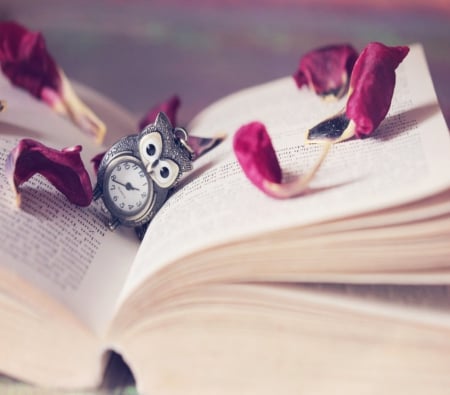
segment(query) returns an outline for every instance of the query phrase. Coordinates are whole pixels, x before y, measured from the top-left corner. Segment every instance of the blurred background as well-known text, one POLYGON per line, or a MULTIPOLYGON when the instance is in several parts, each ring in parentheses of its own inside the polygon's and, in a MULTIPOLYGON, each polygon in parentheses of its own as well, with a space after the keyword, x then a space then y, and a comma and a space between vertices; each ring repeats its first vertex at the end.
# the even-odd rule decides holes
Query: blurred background
POLYGON ((174 94, 181 96, 180 120, 185 123, 204 107, 220 97, 239 89, 293 73, 302 54, 318 46, 334 43, 348 42, 360 50, 370 41, 381 41, 389 45, 402 45, 419 42, 424 45, 438 96, 448 124, 450 126, 450 0, 297 0, 229 1, 210 0, 168 0, 164 1, 120 0, 0 0, 0 20, 15 20, 43 33, 50 51, 71 79, 90 86, 125 106, 139 118, 150 107, 174 94))

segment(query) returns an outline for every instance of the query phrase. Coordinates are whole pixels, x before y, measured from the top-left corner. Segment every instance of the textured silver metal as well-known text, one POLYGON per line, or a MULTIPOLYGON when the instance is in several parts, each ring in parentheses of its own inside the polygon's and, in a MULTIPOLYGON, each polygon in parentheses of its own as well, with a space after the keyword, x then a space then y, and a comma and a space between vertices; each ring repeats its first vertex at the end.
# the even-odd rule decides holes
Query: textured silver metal
MULTIPOLYGON (((97 181, 94 191, 94 200, 101 198, 111 215, 109 226, 111 230, 120 225, 135 227, 138 235, 142 237, 149 223, 168 198, 171 191, 181 176, 192 169, 193 151, 188 144, 188 133, 183 129, 173 127, 164 113, 159 113, 154 123, 148 125, 138 134, 124 137, 111 146, 102 159, 97 172, 97 181), (145 173, 146 180, 152 185, 148 190, 151 195, 138 208, 128 211, 119 209, 115 204, 111 192, 108 187, 111 175, 120 163, 131 163, 145 173), (159 155, 151 165, 155 165, 160 161, 173 161, 178 171, 174 180, 167 188, 163 187, 156 183, 151 172, 147 171, 147 165, 139 152, 139 142, 151 133, 157 133, 161 136, 162 146, 159 155)), ((126 201, 129 190, 125 181, 121 181, 117 187, 121 189, 121 198, 126 201)))

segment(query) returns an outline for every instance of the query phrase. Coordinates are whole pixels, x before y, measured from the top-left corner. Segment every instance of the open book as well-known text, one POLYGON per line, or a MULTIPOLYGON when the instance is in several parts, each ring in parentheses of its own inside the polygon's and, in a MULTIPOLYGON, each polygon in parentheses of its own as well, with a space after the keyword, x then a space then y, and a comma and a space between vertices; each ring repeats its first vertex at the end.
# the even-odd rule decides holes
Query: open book
MULTIPOLYGON (((25 381, 51 387, 94 387, 100 382, 110 349, 120 353, 133 371, 140 392, 152 394, 282 394, 448 393, 450 382, 450 137, 434 92, 422 48, 416 44, 397 71, 397 82, 390 113, 372 137, 352 140, 335 145, 305 196, 280 202, 264 195, 246 179, 235 160, 231 147, 232 134, 244 123, 257 120, 267 124, 287 177, 307 171, 320 153, 320 146, 303 143, 306 130, 344 106, 345 102, 326 103, 306 89, 299 90, 290 76, 239 92, 210 105, 186 127, 194 135, 206 136, 225 131, 230 138, 194 163, 196 168, 183 179, 177 191, 157 214, 140 244, 130 229, 107 230, 105 214, 99 201, 86 208, 74 207, 39 175, 23 186, 21 210, 13 207, 14 198, 3 173, 5 157, 21 137, 34 138, 58 148, 82 143, 85 163, 102 150, 73 126, 29 95, 0 80, 2 98, 8 101, 8 110, 0 115, 0 214, 1 218, 0 273, 0 371, 25 381)), ((109 126, 108 145, 122 135, 136 133, 135 121, 121 108, 83 87, 81 94, 109 126)))

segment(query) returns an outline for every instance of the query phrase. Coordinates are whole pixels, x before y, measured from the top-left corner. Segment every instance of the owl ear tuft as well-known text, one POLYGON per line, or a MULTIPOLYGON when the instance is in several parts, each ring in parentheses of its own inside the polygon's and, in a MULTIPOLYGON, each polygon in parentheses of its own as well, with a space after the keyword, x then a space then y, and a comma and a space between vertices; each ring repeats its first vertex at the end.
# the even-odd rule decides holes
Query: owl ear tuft
POLYGON ((156 117, 155 123, 156 127, 161 129, 164 130, 172 130, 173 128, 171 123, 169 119, 165 113, 163 112, 159 112, 156 117))

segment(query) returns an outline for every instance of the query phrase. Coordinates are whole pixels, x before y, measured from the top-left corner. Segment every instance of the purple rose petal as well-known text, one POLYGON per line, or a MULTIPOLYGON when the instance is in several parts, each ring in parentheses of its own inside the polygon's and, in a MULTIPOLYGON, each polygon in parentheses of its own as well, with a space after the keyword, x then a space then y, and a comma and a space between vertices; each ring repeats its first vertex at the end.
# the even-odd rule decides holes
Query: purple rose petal
POLYGON ((167 100, 163 102, 156 105, 150 109, 139 123, 140 130, 144 129, 147 125, 153 123, 157 117, 158 113, 162 112, 166 114, 172 125, 177 125, 177 114, 179 107, 181 103, 180 99, 177 95, 173 95, 167 100))
POLYGON ((88 206, 92 200, 92 185, 88 174, 84 166, 80 156, 81 146, 76 146, 59 151, 48 147, 36 141, 29 139, 23 139, 18 144, 10 153, 6 161, 5 172, 17 196, 18 205, 20 205, 20 186, 36 174, 40 174, 46 178, 49 182, 65 195, 70 202, 80 206, 88 206))
POLYGON ((406 46, 388 47, 380 43, 374 42, 367 45, 358 58, 354 66, 350 81, 350 90, 346 108, 346 116, 356 124, 355 133, 358 137, 371 134, 376 129, 386 116, 390 107, 396 81, 395 70, 409 52, 409 48, 406 46))
POLYGON ((226 134, 218 134, 211 138, 208 137, 188 136, 188 144, 192 151, 194 159, 197 158, 205 154, 217 146, 226 138, 226 134))
POLYGON ((298 69, 293 76, 299 88, 305 85, 309 86, 318 95, 327 97, 332 96, 339 98, 343 96, 347 91, 349 79, 355 61, 358 55, 356 50, 350 45, 345 44, 339 45, 332 45, 316 49, 307 53, 301 58, 298 69))
POLYGON ((44 38, 40 33, 31 32, 16 22, 2 22, 0 26, 0 62, 2 71, 9 79, 11 83, 24 89, 37 98, 45 102, 55 111, 68 117, 83 130, 92 135, 101 143, 106 132, 106 128, 104 124, 80 99, 76 94, 68 79, 47 50, 44 38))
POLYGON ((383 44, 374 42, 367 45, 358 58, 354 66, 350 81, 349 96, 345 110, 321 122, 308 131, 307 139, 311 141, 319 141, 328 140, 338 142, 346 140, 354 136, 359 137, 370 135, 385 118, 390 108, 396 81, 395 70, 409 52, 409 48, 405 46, 389 47, 383 44))
POLYGON ((275 183, 281 183, 282 177, 282 172, 270 138, 264 125, 258 122, 252 122, 239 128, 234 137, 233 144, 234 151, 239 162, 244 172, 251 182, 264 192, 268 193, 266 186, 266 182, 275 183))
POLYGON ((103 158, 106 153, 107 152, 101 152, 92 158, 91 161, 93 165, 95 173, 96 175, 98 172, 98 170, 101 162, 103 158))
POLYGON ((281 168, 270 138, 264 125, 258 122, 253 122, 239 128, 234 137, 233 144, 234 151, 238 161, 245 174, 250 181, 263 192, 272 197, 282 199, 289 198, 303 194, 307 189, 310 182, 322 164, 331 146, 331 143, 326 145, 321 156, 312 169, 304 175, 296 178, 289 182, 282 183, 282 173, 281 168))

